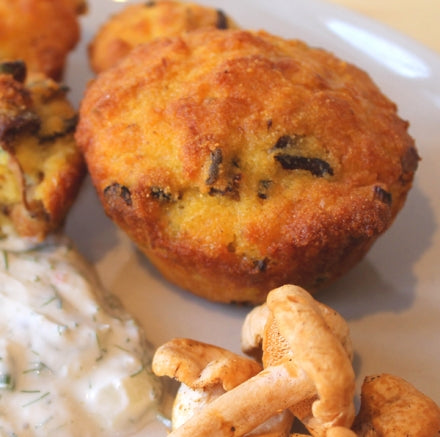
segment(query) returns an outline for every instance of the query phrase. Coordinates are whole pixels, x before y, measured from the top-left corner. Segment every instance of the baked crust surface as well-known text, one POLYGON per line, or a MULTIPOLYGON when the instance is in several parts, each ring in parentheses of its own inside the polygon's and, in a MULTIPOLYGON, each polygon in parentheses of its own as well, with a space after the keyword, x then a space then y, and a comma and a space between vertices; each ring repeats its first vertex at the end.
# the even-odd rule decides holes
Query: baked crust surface
POLYGON ((98 74, 112 66, 125 56, 137 45, 150 42, 156 38, 176 36, 196 29, 209 27, 223 29, 237 27, 232 19, 221 10, 189 2, 183 2, 172 0, 159 0, 127 5, 119 12, 110 17, 99 30, 89 46, 89 58, 92 69, 98 74))
POLYGON ((373 243, 390 225, 405 201, 419 159, 413 140, 407 132, 408 123, 397 116, 397 106, 383 95, 365 72, 321 49, 312 48, 300 41, 283 39, 264 32, 204 29, 137 47, 117 66, 100 75, 88 89, 80 111, 80 120, 76 138, 85 156, 92 178, 107 214, 121 227, 169 280, 212 301, 261 303, 269 290, 285 283, 294 283, 311 290, 343 274, 363 257, 373 243))
POLYGON ((42 73, 56 80, 61 80, 68 53, 73 49, 79 40, 80 32, 78 20, 78 13, 82 12, 80 5, 86 2, 78 0, 0 0, 0 61, 11 61, 20 60, 26 63, 29 71, 42 73))

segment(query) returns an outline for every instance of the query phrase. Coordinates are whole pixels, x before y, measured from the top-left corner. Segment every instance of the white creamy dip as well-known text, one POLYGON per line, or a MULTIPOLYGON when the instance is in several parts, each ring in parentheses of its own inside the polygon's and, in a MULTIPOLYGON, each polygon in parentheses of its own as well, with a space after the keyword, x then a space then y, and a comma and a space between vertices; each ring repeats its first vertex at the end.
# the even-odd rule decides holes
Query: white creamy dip
POLYGON ((18 252, 0 250, 0 436, 9 437, 45 436, 72 437, 127 436, 139 429, 152 417, 161 386, 150 372, 151 352, 138 325, 122 311, 115 298, 105 293, 91 270, 79 255, 67 244, 48 244, 41 248, 18 252))

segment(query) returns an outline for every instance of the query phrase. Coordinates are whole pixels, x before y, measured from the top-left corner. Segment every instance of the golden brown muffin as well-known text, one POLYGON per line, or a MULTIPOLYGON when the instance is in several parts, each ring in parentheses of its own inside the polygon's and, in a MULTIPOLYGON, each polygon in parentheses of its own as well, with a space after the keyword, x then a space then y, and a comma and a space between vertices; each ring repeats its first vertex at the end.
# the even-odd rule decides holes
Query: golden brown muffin
POLYGON ((85 169, 84 163, 73 136, 77 121, 77 114, 66 99, 66 89, 52 80, 40 75, 31 75, 25 80, 26 73, 24 64, 20 62, 0 63, 0 234, 1 238, 18 236, 37 242, 43 240, 47 234, 60 226, 78 191, 85 169))
POLYGON ((139 4, 126 5, 120 12, 112 16, 99 30, 89 47, 89 57, 92 68, 96 73, 100 73, 115 64, 132 50, 136 45, 149 42, 156 38, 175 36, 185 32, 200 28, 211 27, 222 29, 236 27, 235 23, 221 10, 195 4, 170 0, 143 2, 139 4))
POLYGON ((285 283, 293 283, 312 290, 344 273, 363 257, 377 237, 387 229, 403 205, 419 160, 413 139, 407 133, 408 123, 397 116, 396 105, 384 96, 366 73, 323 50, 311 48, 302 42, 283 39, 266 33, 234 30, 199 30, 171 39, 162 39, 137 48, 115 67, 101 74, 89 88, 81 107, 77 139, 106 212, 139 246, 166 278, 184 288, 214 301, 261 303, 269 290, 285 283))
POLYGON ((61 78, 68 53, 74 48, 79 39, 79 25, 77 15, 80 11, 80 4, 84 5, 84 1, 76 0, 0 0, 0 61, 6 61, 22 60, 26 62, 29 71, 43 73, 57 81, 61 78))

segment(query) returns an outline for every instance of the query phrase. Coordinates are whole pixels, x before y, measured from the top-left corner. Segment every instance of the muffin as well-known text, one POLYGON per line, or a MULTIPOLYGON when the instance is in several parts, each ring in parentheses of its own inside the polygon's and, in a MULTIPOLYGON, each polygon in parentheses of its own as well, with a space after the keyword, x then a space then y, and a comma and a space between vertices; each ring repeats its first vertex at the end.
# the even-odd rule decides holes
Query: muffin
POLYGON ((137 47, 118 65, 98 76, 88 89, 81 105, 76 140, 84 155, 94 184, 106 212, 133 240, 165 277, 181 287, 210 300, 224 302, 261 303, 270 289, 286 283, 293 283, 312 291, 343 274, 363 257, 376 239, 389 227, 404 203, 419 160, 414 142, 408 133, 408 123, 398 117, 396 105, 383 95, 365 72, 325 51, 296 40, 288 40, 260 31, 202 29, 137 47))
POLYGON ((77 123, 77 114, 66 98, 66 88, 43 75, 33 74, 26 78, 26 68, 22 62, 0 63, 0 237, 3 239, 19 237, 30 242, 40 242, 51 232, 59 228, 78 191, 85 172, 85 165, 81 154, 76 145, 73 134, 77 123))
POLYGON ((1 24, 0 41, 0 61, 8 61, 21 60, 26 63, 29 71, 42 73, 56 80, 61 80, 68 53, 73 49, 79 40, 80 32, 77 14, 83 11, 85 2, 81 0, 22 0, 18 1, 0 0, 0 20, 1 24))
POLYGON ((97 73, 104 71, 116 63, 128 53, 137 45, 149 42, 156 38, 163 37, 176 36, 181 33, 204 27, 213 27, 221 29, 236 27, 234 22, 222 10, 196 4, 169 0, 159 0, 127 5, 118 13, 110 17, 99 30, 89 46, 89 58, 92 69, 97 73))

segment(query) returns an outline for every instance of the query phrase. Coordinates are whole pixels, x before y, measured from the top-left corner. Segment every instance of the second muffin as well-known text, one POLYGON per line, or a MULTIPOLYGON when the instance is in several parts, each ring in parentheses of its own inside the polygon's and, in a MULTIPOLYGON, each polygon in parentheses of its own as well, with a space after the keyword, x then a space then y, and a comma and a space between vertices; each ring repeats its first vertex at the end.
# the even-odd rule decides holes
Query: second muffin
POLYGON ((157 38, 177 36, 183 33, 197 29, 211 27, 220 29, 235 28, 236 26, 232 19, 221 10, 193 3, 174 0, 158 0, 126 5, 122 10, 109 18, 99 29, 89 46, 89 57, 91 66, 95 73, 99 73, 111 67, 124 57, 137 45, 150 42, 157 38))

